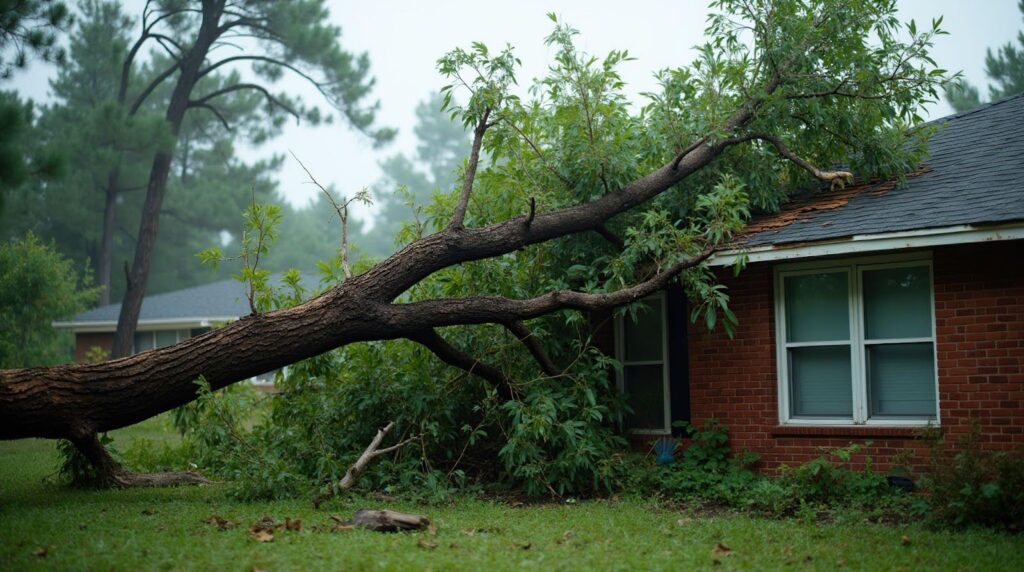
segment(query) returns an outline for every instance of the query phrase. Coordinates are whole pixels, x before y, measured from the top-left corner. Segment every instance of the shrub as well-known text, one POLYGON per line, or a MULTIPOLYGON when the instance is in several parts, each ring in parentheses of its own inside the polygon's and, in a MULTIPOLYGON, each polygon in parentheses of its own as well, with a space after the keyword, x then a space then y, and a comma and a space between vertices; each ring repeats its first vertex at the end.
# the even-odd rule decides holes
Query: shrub
POLYGON ((13 368, 56 364, 70 359, 69 349, 73 344, 71 334, 52 328, 51 321, 69 317, 83 310, 98 297, 98 289, 91 287, 91 275, 86 272, 78 274, 71 260, 64 257, 53 243, 46 244, 30 233, 23 239, 0 243, 0 368, 13 368))
POLYGON ((981 525, 1015 531, 1024 531, 1024 459, 1019 451, 1015 453, 986 451, 981 447, 981 427, 975 420, 969 433, 960 439, 955 452, 947 449, 940 433, 935 430, 930 436, 931 452, 929 466, 923 482, 930 495, 929 500, 933 510, 933 516, 937 522, 958 527, 981 525))

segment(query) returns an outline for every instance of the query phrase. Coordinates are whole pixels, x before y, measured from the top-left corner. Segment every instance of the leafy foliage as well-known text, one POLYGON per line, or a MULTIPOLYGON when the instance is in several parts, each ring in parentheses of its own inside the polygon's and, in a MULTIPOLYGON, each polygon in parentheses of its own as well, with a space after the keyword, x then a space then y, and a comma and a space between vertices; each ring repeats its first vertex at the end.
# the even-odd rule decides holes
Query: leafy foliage
POLYGON ((72 262, 60 254, 53 243, 46 244, 31 233, 23 239, 0 243, 0 368, 13 368, 55 364, 69 360, 68 348, 72 346, 71 336, 53 328, 50 322, 68 318, 85 309, 99 294, 91 285, 91 277, 87 272, 79 273, 72 262))
MULTIPOLYGON (((930 130, 920 128, 919 104, 933 97, 946 76, 927 55, 934 37, 943 33, 937 21, 926 31, 899 23, 891 0, 750 2, 721 0, 709 22, 707 41, 694 64, 659 74, 662 89, 637 108, 626 97, 619 67, 631 57, 621 50, 597 58, 576 48, 577 31, 557 20, 547 43, 556 54, 549 72, 530 86, 527 99, 516 90, 518 61, 511 47, 494 51, 479 42, 441 57, 437 67, 450 83, 441 91, 444 110, 458 123, 481 134, 486 165, 474 179, 465 226, 470 228, 519 217, 528 223, 534 215, 610 196, 627 185, 644 185, 644 177, 690 147, 742 141, 676 187, 613 218, 606 227, 617 240, 586 233, 532 245, 508 254, 437 270, 399 296, 399 302, 487 295, 524 299, 559 289, 605 294, 646 279, 731 239, 754 211, 777 208, 794 189, 820 183, 802 164, 786 160, 758 134, 771 133, 807 162, 824 165, 843 163, 863 176, 899 174, 918 163, 930 130), (727 118, 747 108, 751 117, 740 129, 727 118)), ((508 378, 514 399, 499 399, 496 387, 460 370, 451 370, 411 340, 356 343, 288 368, 276 381, 282 392, 269 399, 268 414, 238 436, 261 452, 249 463, 244 455, 205 455, 215 472, 253 477, 245 488, 251 496, 294 494, 304 486, 320 487, 338 479, 380 426, 394 420, 396 438, 416 440, 365 473, 362 485, 386 491, 430 491, 430 498, 444 497, 450 489, 481 481, 513 486, 534 494, 586 494, 615 489, 622 481, 624 440, 618 432, 625 406, 607 376, 615 363, 593 349, 586 315, 567 310, 530 321, 529 327, 562 373, 550 376, 510 332, 495 324, 443 328, 437 332, 455 349, 495 368, 508 378)), ((758 482, 742 461, 727 457, 719 428, 700 430, 697 446, 679 464, 694 469, 664 474, 682 496, 715 489, 737 505, 757 499, 749 492, 758 482)), ((795 471, 779 485, 785 497, 830 502, 864 488, 828 460, 795 471)), ((698 264, 679 277, 696 309, 693 316, 711 327, 735 325, 727 293, 709 270, 698 264)), ((398 235, 402 244, 447 227, 459 194, 439 192, 428 205, 412 200, 415 217, 398 235)), ((336 265, 323 264, 324 288, 337 283, 336 265)), ((268 295, 277 308, 298 302, 299 296, 268 295)), ((619 311, 637 311, 640 303, 619 311)))
POLYGON ((960 438, 954 451, 950 450, 941 434, 937 430, 930 436, 931 452, 930 462, 925 484, 930 494, 929 500, 937 520, 943 523, 958 527, 977 525, 989 526, 1019 532, 1024 529, 1024 458, 1021 451, 992 452, 982 449, 980 425, 974 421, 968 433, 960 438))

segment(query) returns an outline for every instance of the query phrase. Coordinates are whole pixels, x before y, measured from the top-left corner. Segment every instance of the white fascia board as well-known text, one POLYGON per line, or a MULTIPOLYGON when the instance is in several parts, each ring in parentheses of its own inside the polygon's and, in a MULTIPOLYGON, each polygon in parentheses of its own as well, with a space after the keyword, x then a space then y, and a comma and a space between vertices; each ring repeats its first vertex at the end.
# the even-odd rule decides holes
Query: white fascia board
MULTIPOLYGON (((230 322, 237 320, 239 316, 217 316, 213 317, 195 317, 163 319, 138 320, 137 331, 167 330, 188 328, 211 327, 218 323, 230 322)), ((76 333, 99 333, 116 331, 117 321, 56 321, 51 324, 56 329, 68 329, 76 333)))
POLYGON ((971 225, 966 225, 878 234, 862 235, 820 242, 773 246, 767 245, 744 249, 730 249, 715 253, 707 263, 712 266, 726 266, 734 264, 740 255, 746 254, 749 263, 790 260, 838 255, 891 251, 949 245, 1024 239, 1024 223, 1016 222, 1011 224, 978 227, 971 225))

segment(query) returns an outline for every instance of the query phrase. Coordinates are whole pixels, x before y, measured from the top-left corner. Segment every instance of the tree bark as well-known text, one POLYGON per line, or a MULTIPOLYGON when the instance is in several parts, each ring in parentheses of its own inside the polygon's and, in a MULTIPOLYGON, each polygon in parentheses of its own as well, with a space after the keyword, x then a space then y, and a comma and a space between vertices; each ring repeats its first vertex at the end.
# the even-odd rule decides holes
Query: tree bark
POLYGON ((99 261, 98 284, 101 288, 99 304, 103 306, 110 304, 110 296, 113 250, 113 237, 115 229, 116 205, 119 181, 119 169, 115 168, 109 172, 105 198, 102 233, 100 246, 99 261))
MULTIPOLYGON (((130 355, 133 348, 133 341, 150 271, 153 251, 159 227, 159 219, 173 157, 173 151, 159 151, 154 158, 151 170, 141 217, 134 258, 120 310, 111 356, 118 358, 130 355)), ((196 42, 180 65, 180 73, 165 115, 173 137, 177 137, 189 105, 190 96, 200 77, 199 72, 211 46, 219 35, 218 26, 220 15, 218 10, 204 11, 202 22, 196 42)))

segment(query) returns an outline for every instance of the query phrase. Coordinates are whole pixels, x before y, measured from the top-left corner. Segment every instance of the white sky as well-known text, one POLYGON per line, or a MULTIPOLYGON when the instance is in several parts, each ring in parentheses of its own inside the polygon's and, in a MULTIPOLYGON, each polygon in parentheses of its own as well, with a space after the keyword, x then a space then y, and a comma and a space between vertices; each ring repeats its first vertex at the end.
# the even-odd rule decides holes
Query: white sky
MULTIPOLYGON (((257 149, 243 149, 243 157, 251 158, 293 151, 321 182, 332 184, 345 195, 367 186, 372 187, 380 175, 376 161, 395 152, 411 153, 416 145, 412 132, 415 105, 445 83, 435 70, 435 61, 448 50, 480 40, 495 49, 511 43, 524 64, 518 78, 523 86, 544 73, 554 54, 542 43, 552 26, 545 13, 552 11, 581 31, 578 46, 599 56, 613 49, 626 49, 638 60, 623 65, 622 72, 632 94, 654 89, 653 71, 687 63, 693 57, 690 48, 702 41, 707 7, 702 0, 520 0, 514 3, 479 0, 444 0, 436 3, 411 0, 331 0, 331 19, 343 29, 342 44, 347 51, 368 52, 377 82, 373 95, 382 103, 378 123, 400 129, 398 140, 381 150, 374 150, 366 139, 340 124, 318 127, 289 124, 282 136, 257 149)), ((939 37, 932 55, 939 65, 952 71, 962 70, 968 80, 985 90, 984 49, 1012 42, 1023 25, 1015 0, 898 0, 902 19, 915 18, 921 27, 940 14, 945 16, 943 26, 951 35, 939 37)), ((316 192, 290 155, 279 175, 279 189, 295 205, 305 204, 316 192)), ((51 66, 37 64, 15 76, 13 86, 29 98, 46 101, 49 92, 48 79, 55 73, 51 66)), ((317 93, 297 79, 281 85, 315 103, 317 93)), ((926 111, 932 117, 940 117, 952 111, 943 101, 926 111)), ((129 8, 140 9, 141 1, 130 1, 129 8)))

